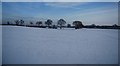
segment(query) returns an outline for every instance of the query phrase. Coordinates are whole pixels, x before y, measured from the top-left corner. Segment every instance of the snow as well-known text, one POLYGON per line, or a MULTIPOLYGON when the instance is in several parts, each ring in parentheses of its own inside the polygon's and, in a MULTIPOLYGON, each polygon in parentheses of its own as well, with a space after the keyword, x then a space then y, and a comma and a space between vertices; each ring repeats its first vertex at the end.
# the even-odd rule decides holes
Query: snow
POLYGON ((23 27, 7 26, 3 26, 3 64, 118 64, 118 30, 108 29, 81 29, 77 30, 73 29, 61 29, 63 30, 57 29, 53 29, 37 28, 23 27))
POLYGON ((0 26, 0 38, 1 36, 0 41, 0 65, 2 65, 2 26, 0 26))

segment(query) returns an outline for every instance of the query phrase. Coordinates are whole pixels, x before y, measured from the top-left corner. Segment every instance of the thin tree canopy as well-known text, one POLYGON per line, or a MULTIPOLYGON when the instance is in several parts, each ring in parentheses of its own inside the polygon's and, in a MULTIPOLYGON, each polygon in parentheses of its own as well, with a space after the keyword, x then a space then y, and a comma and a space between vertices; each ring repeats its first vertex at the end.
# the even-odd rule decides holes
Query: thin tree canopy
POLYGON ((48 26, 52 25, 52 23, 53 21, 49 19, 44 23, 48 26))
POLYGON ((66 24, 66 21, 64 19, 60 19, 59 21, 58 19, 58 25, 62 26, 66 24))

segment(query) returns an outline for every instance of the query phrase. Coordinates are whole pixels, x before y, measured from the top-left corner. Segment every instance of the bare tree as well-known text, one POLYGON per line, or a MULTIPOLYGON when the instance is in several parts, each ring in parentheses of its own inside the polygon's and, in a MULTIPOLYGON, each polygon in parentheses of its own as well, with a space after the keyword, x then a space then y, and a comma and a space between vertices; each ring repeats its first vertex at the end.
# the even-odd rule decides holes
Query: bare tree
POLYGON ((71 24, 67 24, 67 27, 70 28, 71 26, 71 24))
POLYGON ((15 20, 15 24, 18 25, 19 25, 19 20, 15 20))
POLYGON ((49 19, 44 23, 49 27, 50 27, 50 24, 51 26, 53 21, 49 19))
POLYGON ((22 20, 20 20, 20 25, 24 25, 24 21, 22 20))
POLYGON ((81 21, 74 21, 73 24, 75 27, 75 29, 78 29, 83 27, 83 25, 81 21))
POLYGON ((117 24, 112 25, 115 27, 117 27, 117 24))
POLYGON ((58 20, 58 23, 57 23, 60 27, 61 30, 62 28, 66 23, 67 22, 63 19, 58 20))
POLYGON ((30 22, 30 26, 34 25, 33 24, 33 22, 30 22))
POLYGON ((39 21, 35 23, 39 26, 42 26, 42 21, 39 21))

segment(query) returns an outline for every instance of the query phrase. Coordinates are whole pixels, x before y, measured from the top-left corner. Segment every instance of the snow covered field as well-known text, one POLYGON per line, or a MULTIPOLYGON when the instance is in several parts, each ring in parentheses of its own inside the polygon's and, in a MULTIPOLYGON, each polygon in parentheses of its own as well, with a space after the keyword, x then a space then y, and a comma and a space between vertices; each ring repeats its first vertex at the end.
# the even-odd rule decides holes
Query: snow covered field
POLYGON ((57 29, 48 29, 23 27, 7 26, 3 26, 3 64, 62 64, 60 63, 65 64, 117 64, 118 62, 118 30, 104 29, 81 29, 77 30, 73 29, 61 29, 63 30, 57 29))
POLYGON ((2 65, 2 26, 0 26, 0 38, 1 36, 0 41, 0 65, 2 65))

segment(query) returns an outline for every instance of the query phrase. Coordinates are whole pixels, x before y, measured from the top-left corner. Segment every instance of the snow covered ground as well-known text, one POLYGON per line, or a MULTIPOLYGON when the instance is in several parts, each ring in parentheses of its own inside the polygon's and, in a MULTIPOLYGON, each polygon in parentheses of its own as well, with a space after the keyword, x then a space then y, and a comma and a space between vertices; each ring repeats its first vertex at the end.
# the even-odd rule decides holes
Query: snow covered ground
POLYGON ((23 27, 7 26, 3 26, 3 64, 62 64, 60 63, 65 64, 117 64, 118 62, 118 30, 104 29, 81 29, 77 30, 73 29, 61 29, 63 30, 57 29, 53 29, 35 28, 23 27))
POLYGON ((0 26, 0 65, 2 65, 2 26, 0 26))

